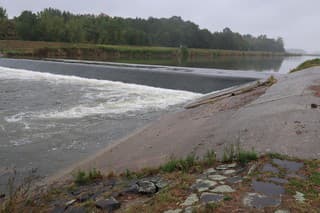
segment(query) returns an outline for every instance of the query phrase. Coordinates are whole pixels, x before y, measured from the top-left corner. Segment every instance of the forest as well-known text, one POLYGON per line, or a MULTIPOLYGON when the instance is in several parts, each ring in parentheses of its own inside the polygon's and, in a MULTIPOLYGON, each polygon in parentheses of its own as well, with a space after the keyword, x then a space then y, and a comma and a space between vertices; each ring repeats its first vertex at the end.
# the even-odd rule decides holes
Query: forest
POLYGON ((261 35, 256 37, 249 34, 243 35, 226 28, 221 31, 211 32, 206 29, 202 29, 196 24, 190 21, 185 21, 181 17, 175 16, 168 18, 155 18, 151 17, 147 19, 137 18, 130 18, 112 17, 105 14, 96 15, 86 14, 74 14, 56 9, 48 8, 36 13, 29 11, 23 11, 19 16, 9 19, 5 8, 0 7, 0 40, 50 41, 58 42, 98 44, 119 45, 153 46, 172 47, 180 47, 210 49, 252 51, 285 52, 283 38, 269 38, 265 35, 261 35))

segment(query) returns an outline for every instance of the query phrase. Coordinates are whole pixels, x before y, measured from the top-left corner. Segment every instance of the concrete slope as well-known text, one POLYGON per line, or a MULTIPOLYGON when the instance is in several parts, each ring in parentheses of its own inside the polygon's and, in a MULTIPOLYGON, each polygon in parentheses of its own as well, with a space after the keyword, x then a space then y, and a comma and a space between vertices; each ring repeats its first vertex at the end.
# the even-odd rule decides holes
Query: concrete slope
POLYGON ((312 103, 316 107, 320 102, 319 91, 315 91, 320 88, 320 68, 312 68, 297 73, 284 76, 274 85, 270 88, 262 87, 233 96, 228 97, 176 113, 167 115, 136 133, 116 143, 71 169, 84 168, 98 168, 105 172, 114 171, 122 171, 126 169, 137 169, 149 166, 158 166, 172 156, 181 157, 193 152, 200 156, 212 148, 221 156, 224 148, 232 144, 240 143, 243 148, 248 149, 253 148, 260 153, 275 152, 303 158, 320 158, 320 108, 311 108, 312 103))

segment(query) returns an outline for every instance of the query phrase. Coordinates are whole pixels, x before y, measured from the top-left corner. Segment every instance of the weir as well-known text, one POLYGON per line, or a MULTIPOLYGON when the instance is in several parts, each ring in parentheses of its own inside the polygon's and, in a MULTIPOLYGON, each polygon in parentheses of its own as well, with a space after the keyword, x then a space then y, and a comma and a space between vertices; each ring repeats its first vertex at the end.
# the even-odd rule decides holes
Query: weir
POLYGON ((29 70, 40 72, 44 72, 62 75, 76 76, 85 78, 102 80, 119 81, 126 83, 137 84, 149 86, 169 89, 189 91, 204 94, 253 81, 265 77, 265 74, 255 72, 228 71, 213 69, 184 68, 180 67, 146 66, 127 65, 123 66, 117 64, 112 64, 86 63, 78 61, 82 63, 74 63, 75 61, 62 61, 62 62, 13 59, 0 59, 0 66, 29 70))

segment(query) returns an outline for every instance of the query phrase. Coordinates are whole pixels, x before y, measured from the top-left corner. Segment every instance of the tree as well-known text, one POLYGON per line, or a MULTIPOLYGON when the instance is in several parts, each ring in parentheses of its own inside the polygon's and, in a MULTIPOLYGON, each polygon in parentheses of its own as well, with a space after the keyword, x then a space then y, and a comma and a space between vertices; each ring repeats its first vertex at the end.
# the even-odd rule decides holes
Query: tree
POLYGON ((20 16, 16 18, 16 28, 17 34, 20 39, 27 40, 36 40, 39 32, 39 29, 37 15, 33 13, 30 11, 23 11, 20 16))

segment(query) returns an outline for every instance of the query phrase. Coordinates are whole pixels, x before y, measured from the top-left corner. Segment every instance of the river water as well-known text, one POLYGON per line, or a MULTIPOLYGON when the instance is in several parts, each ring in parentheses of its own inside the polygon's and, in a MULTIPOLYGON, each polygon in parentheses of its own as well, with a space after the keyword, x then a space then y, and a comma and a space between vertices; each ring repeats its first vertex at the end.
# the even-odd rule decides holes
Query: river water
MULTIPOLYGON (((9 176, 16 170, 20 178, 35 170, 42 176, 47 176, 79 161, 105 147, 112 142, 120 138, 158 118, 161 114, 180 110, 185 103, 195 99, 206 93, 251 81, 266 76, 262 73, 229 71, 209 69, 202 70, 198 69, 138 66, 128 67, 124 66, 96 65, 9 59, 0 59, 0 192, 5 190, 5 185, 9 176)), ((306 58, 301 58, 299 62, 295 61, 292 66, 296 65, 306 58)), ((266 70, 267 75, 273 71, 266 70)))

